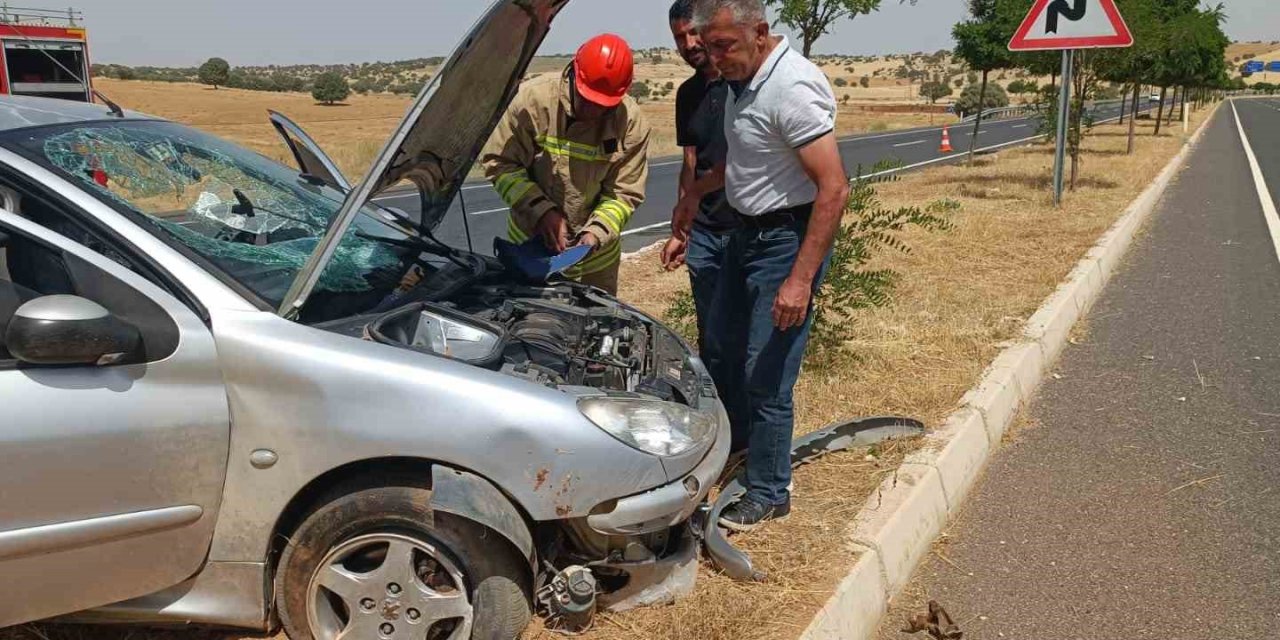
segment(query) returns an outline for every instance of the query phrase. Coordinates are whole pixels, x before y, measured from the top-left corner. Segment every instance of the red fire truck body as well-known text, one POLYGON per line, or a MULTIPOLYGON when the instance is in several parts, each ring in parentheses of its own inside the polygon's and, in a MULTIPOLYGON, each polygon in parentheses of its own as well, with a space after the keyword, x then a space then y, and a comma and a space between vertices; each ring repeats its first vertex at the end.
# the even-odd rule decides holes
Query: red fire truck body
POLYGON ((0 11, 0 94, 47 97, 89 102, 92 98, 88 41, 80 12, 73 10, 20 9, 4 6, 0 11))

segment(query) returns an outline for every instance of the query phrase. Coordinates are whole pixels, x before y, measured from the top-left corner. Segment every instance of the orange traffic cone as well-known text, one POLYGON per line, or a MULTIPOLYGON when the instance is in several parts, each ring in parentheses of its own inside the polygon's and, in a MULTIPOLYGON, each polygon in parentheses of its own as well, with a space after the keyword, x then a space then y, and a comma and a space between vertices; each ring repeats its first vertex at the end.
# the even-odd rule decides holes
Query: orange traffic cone
POLYGON ((940 150, 941 153, 947 153, 954 152, 950 142, 948 127, 944 125, 942 132, 942 140, 940 150))

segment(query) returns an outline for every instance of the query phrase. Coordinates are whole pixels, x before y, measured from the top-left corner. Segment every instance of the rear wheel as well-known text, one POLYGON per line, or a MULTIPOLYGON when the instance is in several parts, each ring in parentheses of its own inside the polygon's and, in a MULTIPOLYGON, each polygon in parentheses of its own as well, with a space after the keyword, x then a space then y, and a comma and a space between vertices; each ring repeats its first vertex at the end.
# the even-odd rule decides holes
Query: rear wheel
POLYGON ((517 555, 497 537, 473 522, 429 510, 430 491, 424 488, 395 486, 353 491, 324 504, 303 520, 282 555, 275 579, 277 606, 284 628, 293 640, 509 640, 517 636, 531 617, 527 573, 517 555))

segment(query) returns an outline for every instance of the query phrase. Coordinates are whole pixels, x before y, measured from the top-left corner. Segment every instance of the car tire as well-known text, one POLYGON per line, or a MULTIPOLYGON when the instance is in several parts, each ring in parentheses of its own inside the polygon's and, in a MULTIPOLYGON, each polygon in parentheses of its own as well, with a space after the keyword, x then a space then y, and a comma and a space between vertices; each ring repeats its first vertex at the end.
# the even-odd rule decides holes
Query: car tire
MULTIPOLYGON (((508 640, 517 637, 531 619, 531 600, 527 564, 501 537, 466 519, 430 510, 430 489, 414 486, 384 486, 347 491, 323 502, 299 524, 281 554, 274 582, 276 607, 284 629, 292 640, 328 640, 348 625, 360 625, 371 631, 350 636, 353 640, 426 636, 424 626, 437 631, 432 637, 465 640, 465 618, 433 622, 434 615, 424 608, 412 622, 414 594, 433 593, 431 584, 451 598, 465 594, 470 605, 471 640, 508 640), (328 589, 325 580, 334 580, 346 597, 328 589), (413 558, 407 562, 391 562, 393 555, 402 559, 407 548, 413 558), (374 566, 383 540, 387 542, 381 564, 374 566), (362 582, 347 584, 342 576, 357 575, 362 582), (399 581, 393 581, 398 564, 406 567, 399 581)), ((418 600, 431 608, 439 600, 418 600)))

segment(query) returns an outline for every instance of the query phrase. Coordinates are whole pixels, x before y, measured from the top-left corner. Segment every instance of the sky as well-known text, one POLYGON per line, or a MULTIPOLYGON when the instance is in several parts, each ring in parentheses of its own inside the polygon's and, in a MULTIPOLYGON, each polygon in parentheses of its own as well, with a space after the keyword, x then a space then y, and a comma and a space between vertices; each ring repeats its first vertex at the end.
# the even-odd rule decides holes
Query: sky
MULTIPOLYGON (((446 55, 487 4, 487 0, 325 0, 205 0, 61 0, 58 5, 72 4, 84 12, 93 61, 131 65, 194 66, 212 56, 224 57, 233 65, 371 62, 446 55)), ((815 46, 818 53, 870 54, 933 51, 951 47, 950 27, 964 16, 964 0, 921 0, 915 5, 886 0, 878 12, 844 22, 815 46)), ((597 33, 609 31, 623 35, 636 48, 671 45, 666 20, 667 0, 573 0, 559 17, 541 53, 572 52, 580 42, 597 33)), ((1235 40, 1280 40, 1280 0, 1223 0, 1229 19, 1225 30, 1235 40)), ((23 0, 23 6, 52 6, 39 0, 23 0)))

